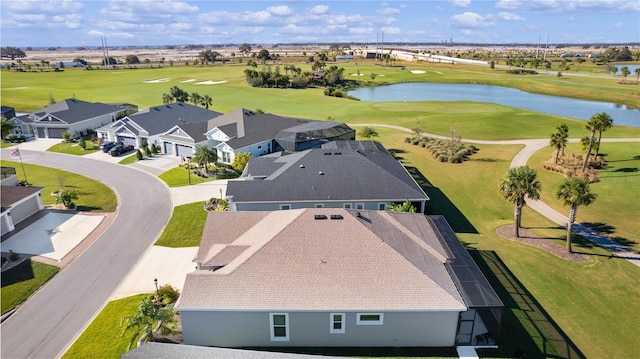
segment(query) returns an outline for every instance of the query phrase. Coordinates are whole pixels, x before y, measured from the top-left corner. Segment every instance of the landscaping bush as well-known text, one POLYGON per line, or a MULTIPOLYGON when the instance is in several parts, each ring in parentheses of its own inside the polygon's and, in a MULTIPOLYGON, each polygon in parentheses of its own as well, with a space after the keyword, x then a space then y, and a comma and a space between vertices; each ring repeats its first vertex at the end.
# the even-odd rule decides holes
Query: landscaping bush
POLYGON ((61 134, 64 141, 65 142, 69 142, 69 141, 71 137, 70 133, 67 131, 65 131, 61 134))
POLYGON ((166 284, 158 288, 158 300, 165 305, 168 305, 176 302, 180 295, 179 290, 173 287, 169 284, 166 284))
POLYGON ((152 155, 151 151, 148 146, 145 146, 144 149, 145 156, 149 157, 153 156, 152 155))
POLYGON ((143 155, 140 150, 141 149, 137 149, 136 152, 136 157, 138 161, 142 160, 143 159, 143 155))

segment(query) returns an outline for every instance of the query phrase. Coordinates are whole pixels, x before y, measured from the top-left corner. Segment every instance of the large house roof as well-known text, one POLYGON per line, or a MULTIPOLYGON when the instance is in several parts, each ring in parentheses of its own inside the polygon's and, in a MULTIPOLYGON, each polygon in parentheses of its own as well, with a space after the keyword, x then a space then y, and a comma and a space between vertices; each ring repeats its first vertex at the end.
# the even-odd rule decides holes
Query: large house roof
POLYGON ((188 274, 176 310, 352 310, 391 311, 466 310, 466 306, 445 265, 450 256, 427 218, 420 214, 314 208, 271 212, 209 212, 196 262, 219 269, 215 270, 201 269, 188 274))
MULTIPOLYGON (((211 119, 221 115, 221 113, 181 102, 151 107, 131 115, 126 116, 132 121, 145 130, 150 135, 157 135, 165 132, 177 125, 200 123, 205 123, 211 119)), ((114 124, 110 124, 101 128, 102 129, 114 128, 114 124)))
POLYGON ((49 114, 50 114, 70 124, 113 113, 117 113, 124 110, 122 107, 115 105, 100 103, 92 103, 75 99, 66 99, 66 100, 55 103, 33 113, 40 118, 49 114))
POLYGON ((225 143, 234 149, 238 149, 267 140, 273 139, 277 137, 278 133, 282 130, 309 123, 326 123, 323 121, 311 120, 298 118, 286 117, 270 114, 262 113, 258 113, 242 108, 215 118, 209 126, 211 128, 217 127, 228 136, 232 138, 225 143))
POLYGON ((227 185, 227 193, 235 203, 276 202, 282 203, 305 201, 337 201, 378 200, 383 201, 428 200, 427 196, 398 160, 392 157, 382 145, 369 141, 364 142, 354 141, 337 141, 319 149, 312 149, 291 154, 277 153, 250 159, 241 178, 237 180, 230 180, 227 185))

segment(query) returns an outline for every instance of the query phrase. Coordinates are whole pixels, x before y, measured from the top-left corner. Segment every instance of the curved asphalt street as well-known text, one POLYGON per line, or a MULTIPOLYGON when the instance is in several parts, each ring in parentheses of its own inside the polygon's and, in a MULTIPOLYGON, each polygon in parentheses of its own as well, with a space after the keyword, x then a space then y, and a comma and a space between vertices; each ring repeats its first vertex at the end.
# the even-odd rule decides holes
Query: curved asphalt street
MULTIPOLYGON (((636 252, 630 248, 615 241, 577 222, 576 221, 571 232, 575 233, 635 265, 640 267, 640 253, 636 252)), ((544 148, 549 146, 549 139, 541 139, 505 140, 501 141, 462 139, 463 142, 478 144, 501 145, 519 144, 525 147, 515 155, 510 164, 510 168, 522 166, 526 165, 529 158, 536 152, 544 148)), ((534 200, 527 198, 526 202, 529 207, 559 225, 566 226, 568 221, 568 217, 560 213, 540 200, 534 200)), ((407 128, 399 126, 382 124, 350 124, 350 126, 373 126, 389 128, 409 133, 413 133, 413 131, 407 128)), ((603 138, 601 142, 640 142, 640 138, 603 138)), ((427 137, 443 139, 449 139, 449 136, 445 136, 426 133, 421 134, 427 137)), ((578 142, 580 139, 569 139, 570 142, 578 142)))
MULTIPOLYGON (((59 358, 76 337, 100 310, 123 279, 144 253, 152 244, 169 220, 173 209, 171 195, 166 185, 151 175, 129 167, 75 156, 21 150, 23 162, 62 169, 96 179, 111 186, 118 195, 119 203, 118 213, 110 227, 83 253, 55 276, 1 325, 1 358, 59 358)), ((2 158, 16 160, 10 157, 10 150, 2 150, 2 158)))

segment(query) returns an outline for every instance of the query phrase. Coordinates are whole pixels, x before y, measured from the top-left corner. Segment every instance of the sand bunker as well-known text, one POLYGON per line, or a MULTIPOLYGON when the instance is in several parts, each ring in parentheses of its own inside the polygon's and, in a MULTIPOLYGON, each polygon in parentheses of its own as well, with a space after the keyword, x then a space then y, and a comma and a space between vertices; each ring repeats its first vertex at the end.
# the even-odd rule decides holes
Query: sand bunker
POLYGON ((186 80, 180 81, 180 83, 186 83, 193 82, 196 80, 194 79, 190 79, 186 80))
POLYGON ((206 81, 194 83, 194 85, 213 85, 225 83, 228 81, 224 80, 222 81, 206 81))
POLYGON ((356 73, 352 73, 349 75, 354 76, 364 76, 364 74, 360 73, 361 74, 356 73))
POLYGON ((414 74, 423 74, 426 72, 422 70, 411 70, 410 72, 414 74))
POLYGON ((170 78, 160 78, 162 79, 158 79, 152 80, 144 81, 144 83, 162 83, 170 81, 170 78))
POLYGON ((23 90, 29 88, 27 87, 22 86, 24 87, 20 87, 6 88, 1 89, 3 90, 23 90))

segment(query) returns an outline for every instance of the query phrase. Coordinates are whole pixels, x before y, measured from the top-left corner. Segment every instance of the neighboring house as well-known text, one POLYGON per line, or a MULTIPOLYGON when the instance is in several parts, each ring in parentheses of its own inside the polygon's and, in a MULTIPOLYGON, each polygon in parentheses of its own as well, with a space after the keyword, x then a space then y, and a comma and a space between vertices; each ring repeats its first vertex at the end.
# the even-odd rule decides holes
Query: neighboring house
MULTIPOLYGON (((102 127, 97 130, 98 136, 106 140, 120 142, 137 147, 142 147, 145 140, 149 145, 154 144, 161 147, 164 153, 189 156, 194 152, 192 146, 187 146, 175 143, 166 146, 160 137, 178 125, 201 123, 205 124, 211 119, 221 115, 220 113, 185 103, 179 102, 152 107, 125 117, 111 124, 102 127)), ((171 132, 176 136, 182 136, 183 132, 171 132)))
POLYGON ((72 138, 77 136, 89 129, 93 130, 106 124, 113 122, 131 112, 137 110, 136 106, 125 104, 118 105, 99 103, 92 103, 74 99, 66 99, 66 100, 50 105, 29 115, 30 120, 33 133, 37 138, 62 138, 63 132, 68 132, 72 138))
POLYGON ((388 203, 401 203, 407 200, 411 201, 417 212, 424 212, 428 197, 400 162, 393 157, 380 143, 369 141, 332 141, 317 149, 311 149, 291 154, 281 152, 250 159, 240 179, 228 181, 226 193, 230 210, 237 211, 283 210, 316 207, 379 210, 386 210, 388 203))
POLYGON ((19 136, 24 136, 25 138, 29 138, 34 137, 31 126, 33 122, 29 115, 22 115, 18 116, 15 116, 7 120, 14 125, 13 129, 9 131, 9 134, 19 136))
POLYGON ((13 107, 7 106, 2 105, 0 108, 1 108, 0 113, 1 111, 1 116, 5 118, 6 119, 10 119, 16 116, 15 110, 13 107))
POLYGON ((269 114, 258 113, 242 108, 216 118, 208 124, 208 130, 205 135, 209 142, 209 147, 217 149, 219 161, 230 165, 238 153, 251 153, 254 158, 277 151, 283 150, 290 151, 299 151, 314 147, 318 147, 323 143, 334 140, 355 140, 355 131, 343 123, 286 117, 269 114))
POLYGON ((184 344, 191 345, 226 347, 446 347, 477 344, 494 345, 499 331, 503 305, 471 257, 442 216, 427 217, 421 214, 316 208, 285 211, 257 212, 209 212, 196 259, 196 270, 188 274, 180 297, 175 307, 180 313, 184 344))
POLYGON ((63 61, 56 63, 57 66, 65 68, 78 67, 85 67, 86 65, 85 66, 82 62, 70 61, 63 61))
POLYGON ((169 154, 179 156, 191 156, 195 151, 196 146, 200 144, 205 144, 208 146, 208 140, 205 134, 210 128, 208 127, 212 124, 213 120, 206 121, 208 122, 190 123, 184 123, 178 124, 159 136, 162 150, 165 154, 169 154))
POLYGON ((0 218, 1 236, 14 230, 16 225, 37 212, 44 209, 40 194, 43 188, 39 187, 33 187, 17 186, 17 176, 14 168, 8 167, 2 167, 2 184, 0 187, 0 218))

